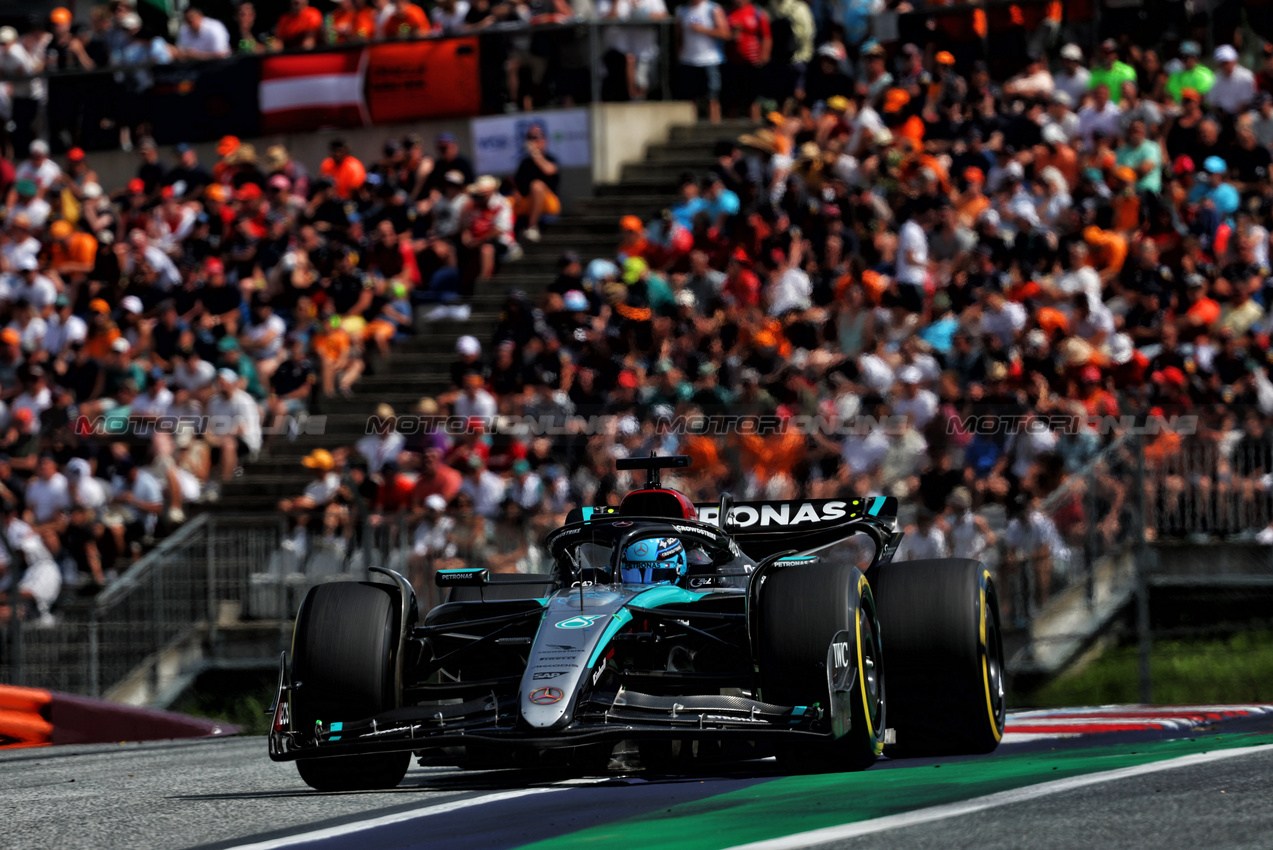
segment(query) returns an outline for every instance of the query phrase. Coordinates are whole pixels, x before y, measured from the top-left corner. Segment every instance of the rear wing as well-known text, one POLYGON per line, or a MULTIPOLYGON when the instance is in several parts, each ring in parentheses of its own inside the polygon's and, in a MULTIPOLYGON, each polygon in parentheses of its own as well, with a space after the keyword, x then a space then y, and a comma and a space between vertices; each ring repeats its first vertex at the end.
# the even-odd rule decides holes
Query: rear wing
POLYGON ((787 531, 803 532, 826 529, 842 525, 847 521, 869 517, 888 519, 897 517, 898 501, 895 497, 874 496, 857 499, 817 499, 797 501, 768 501, 734 502, 730 508, 726 524, 719 524, 720 505, 716 503, 694 504, 701 521, 720 525, 725 531, 735 534, 787 531))
MULTIPOLYGON (((877 560, 888 560, 902 537, 896 533, 897 498, 876 496, 856 499, 817 499, 793 501, 760 501, 732 503, 727 498, 729 523, 719 524, 720 503, 695 504, 699 522, 715 525, 736 541, 739 548, 750 557, 759 560, 784 551, 807 552, 831 545, 859 532, 869 534, 877 546, 877 560)), ((618 518, 618 509, 612 506, 574 508, 567 516, 566 525, 618 518)))
POLYGON ((700 520, 717 524, 736 541, 740 549, 752 558, 763 559, 785 551, 810 552, 835 544, 857 533, 867 533, 876 544, 876 561, 890 559, 902 536, 895 531, 898 502, 897 498, 876 496, 853 499, 817 499, 798 501, 763 501, 731 503, 727 498, 722 500, 728 507, 727 523, 719 524, 720 504, 695 504, 700 520))

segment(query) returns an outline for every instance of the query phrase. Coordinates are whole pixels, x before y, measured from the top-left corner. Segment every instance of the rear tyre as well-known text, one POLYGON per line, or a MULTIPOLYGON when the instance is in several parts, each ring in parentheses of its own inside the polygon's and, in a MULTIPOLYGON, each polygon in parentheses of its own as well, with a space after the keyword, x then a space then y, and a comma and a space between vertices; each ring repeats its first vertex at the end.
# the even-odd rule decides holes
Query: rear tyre
POLYGON ((828 651, 837 634, 844 633, 852 666, 849 691, 839 697, 850 701, 851 719, 849 731, 831 742, 784 742, 777 747, 778 762, 792 772, 833 772, 859 770, 869 767, 881 755, 885 714, 885 694, 880 636, 871 589, 859 569, 849 564, 810 564, 775 569, 766 576, 761 592, 759 615, 761 698, 768 703, 795 706, 821 705, 829 713, 832 709, 828 669, 828 651))
MULTIPOLYGON (((396 707, 396 655, 398 647, 400 609, 396 589, 372 583, 340 582, 316 586, 306 595, 298 614, 293 644, 293 681, 299 684, 292 696, 293 730, 310 734, 317 722, 357 721, 396 707)), ((411 753, 386 753, 297 760, 300 777, 318 791, 339 791, 392 788, 401 781, 409 765, 411 753)))
POLYGON ((889 563, 873 569, 871 577, 889 657, 890 726, 896 730, 896 746, 890 746, 889 755, 918 756, 988 753, 997 747, 1003 735, 1005 717, 1004 666, 997 595, 990 573, 981 563, 967 558, 889 563))

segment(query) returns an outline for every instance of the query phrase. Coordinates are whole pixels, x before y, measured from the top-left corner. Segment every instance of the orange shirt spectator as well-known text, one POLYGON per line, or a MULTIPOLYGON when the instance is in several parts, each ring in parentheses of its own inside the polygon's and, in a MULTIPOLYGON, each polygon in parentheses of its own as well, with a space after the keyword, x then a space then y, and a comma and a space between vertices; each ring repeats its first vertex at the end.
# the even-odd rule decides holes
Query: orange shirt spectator
POLYGON ((1035 164, 1035 175, 1040 174, 1047 166, 1055 167, 1061 174, 1071 191, 1077 186, 1080 174, 1080 163, 1078 155, 1073 148, 1066 144, 1057 144, 1053 152, 1046 146, 1040 146, 1036 149, 1035 164))
POLYGON ((362 163, 350 154, 347 146, 341 141, 333 141, 329 147, 332 155, 322 161, 320 169, 322 176, 330 178, 334 184, 336 194, 343 199, 347 199, 366 181, 366 172, 362 163))
POLYGON ((1088 243, 1091 258, 1103 280, 1118 274, 1121 270, 1127 257, 1128 249, 1127 241, 1117 233, 1089 225, 1083 232, 1084 240, 1088 243))
POLYGON ((323 18, 320 12, 309 5, 309 0, 291 0, 291 11, 285 13, 279 18, 274 33, 284 49, 310 49, 317 45, 323 26, 323 18))
POLYGON ((57 221, 51 226, 50 234, 54 241, 50 250, 51 265, 60 275, 80 271, 91 271, 95 264, 98 246, 98 240, 88 233, 73 231, 69 222, 57 221))
POLYGON ((100 360, 104 360, 110 356, 115 340, 122 338, 119 329, 112 324, 98 331, 90 330, 84 346, 87 356, 100 360))
POLYGON ((449 503, 459 492, 462 482, 462 475, 458 470, 441 462, 436 456, 430 461, 426 461, 426 467, 418 477, 414 486, 412 497, 413 505, 423 505, 430 495, 440 495, 449 503))
POLYGON ((990 200, 982 192, 985 180, 984 172, 980 169, 975 167, 970 167, 965 169, 963 176, 968 185, 967 190, 959 197, 956 207, 959 220, 962 225, 969 228, 974 228, 982 212, 990 207, 990 200))
POLYGON ((746 434, 741 437, 743 468, 752 470, 758 481, 765 483, 778 474, 788 474, 799 465, 804 456, 806 447, 805 437, 798 429, 788 428, 779 434, 766 437, 754 434, 746 434))
POLYGON ((376 29, 375 12, 369 8, 357 8, 352 2, 336 9, 332 14, 332 26, 338 43, 369 41, 374 38, 376 29))
POLYGON ((417 5, 406 2, 398 2, 396 6, 396 11, 386 19, 381 31, 382 37, 387 39, 416 37, 428 34, 431 30, 431 25, 426 13, 417 5))
POLYGON ((313 347, 322 359, 331 363, 338 363, 351 349, 351 341, 347 332, 341 328, 332 328, 330 333, 316 335, 313 340, 313 347))

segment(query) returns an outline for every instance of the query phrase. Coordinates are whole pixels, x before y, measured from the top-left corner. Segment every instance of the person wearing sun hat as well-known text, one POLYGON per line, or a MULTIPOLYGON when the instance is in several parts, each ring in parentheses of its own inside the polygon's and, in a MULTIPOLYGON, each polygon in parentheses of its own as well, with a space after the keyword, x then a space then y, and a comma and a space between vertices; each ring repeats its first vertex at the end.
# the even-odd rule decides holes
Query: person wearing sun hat
POLYGON ((1187 196, 1188 203, 1200 205, 1199 224, 1208 236, 1213 236, 1217 227, 1236 212, 1240 203, 1240 196, 1237 190, 1225 180, 1228 170, 1227 163, 1221 157, 1212 155, 1206 158, 1203 163, 1204 179, 1197 180, 1187 196))
POLYGON ((214 393, 207 403, 206 412, 209 418, 208 432, 204 437, 211 447, 220 450, 220 475, 222 484, 241 473, 240 459, 254 460, 262 448, 263 442, 259 408, 255 400, 241 388, 241 377, 232 369, 220 368, 213 383, 214 393))
POLYGON ((1214 55, 1217 66, 1214 82, 1209 91, 1205 93, 1207 103, 1222 110, 1232 117, 1245 111, 1253 101, 1256 93, 1256 87, 1254 75, 1251 70, 1240 65, 1237 51, 1233 46, 1226 44, 1216 48, 1214 55))
POLYGON ((75 228, 69 221, 59 220, 52 223, 49 228, 50 248, 50 265, 52 269, 65 278, 73 280, 76 275, 88 274, 95 266, 98 247, 98 240, 90 234, 75 228))
POLYGON ((49 202, 40 197, 41 192, 36 182, 28 177, 16 180, 9 196, 15 200, 10 207, 14 214, 22 214, 26 216, 32 229, 38 231, 44 227, 51 213, 52 208, 49 202))
MULTIPOLYGON (((520 258, 521 250, 514 237, 515 218, 511 201, 499 191, 501 181, 492 175, 482 175, 469 185, 463 198, 458 204, 461 250, 467 259, 464 265, 474 268, 477 282, 489 280, 503 260, 520 258)), ((472 280, 474 273, 469 271, 467 280, 472 280)))
POLYGON ((326 449, 320 448, 313 451, 302 459, 301 465, 313 472, 314 480, 307 485, 302 495, 291 499, 284 499, 279 502, 278 509, 284 513, 307 511, 322 508, 333 502, 339 491, 341 483, 340 474, 335 470, 336 464, 333 454, 326 449))
POLYGON ((1053 75, 1054 85, 1054 92, 1064 92, 1070 99, 1071 104, 1078 104, 1088 91, 1090 79, 1090 71, 1083 65, 1084 57, 1083 49, 1076 44, 1071 43, 1063 46, 1059 53, 1061 69, 1053 75))

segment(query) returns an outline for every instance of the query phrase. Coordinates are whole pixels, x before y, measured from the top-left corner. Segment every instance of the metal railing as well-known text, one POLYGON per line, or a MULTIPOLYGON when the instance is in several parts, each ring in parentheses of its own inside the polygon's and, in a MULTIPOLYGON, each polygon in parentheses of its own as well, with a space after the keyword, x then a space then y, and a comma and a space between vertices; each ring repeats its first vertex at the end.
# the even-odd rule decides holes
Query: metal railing
MULTIPOLYGON (((90 603, 64 609, 53 627, 26 622, 0 636, 0 680, 99 696, 198 629, 247 620, 289 623, 308 589, 316 583, 366 578, 368 566, 387 566, 409 577, 424 612, 440 601, 431 579, 435 568, 478 565, 500 572, 547 572, 548 564, 538 544, 552 517, 544 514, 523 522, 445 516, 440 527, 413 514, 367 515, 331 508, 305 516, 199 516, 169 537, 90 603)), ((994 539, 976 552, 959 551, 971 538, 948 533, 962 519, 954 510, 938 517, 955 556, 972 555, 985 561, 997 578, 1005 629, 1026 635, 1030 650, 1017 661, 1046 665, 1084 644, 1099 623, 1117 613, 1133 593, 1148 541, 1226 535, 1250 542, 1273 521, 1273 448, 1254 438, 1189 444, 1164 453, 1156 438, 1129 433, 1115 439, 1046 495, 1037 494, 1006 507, 990 503, 977 514, 994 539)))

